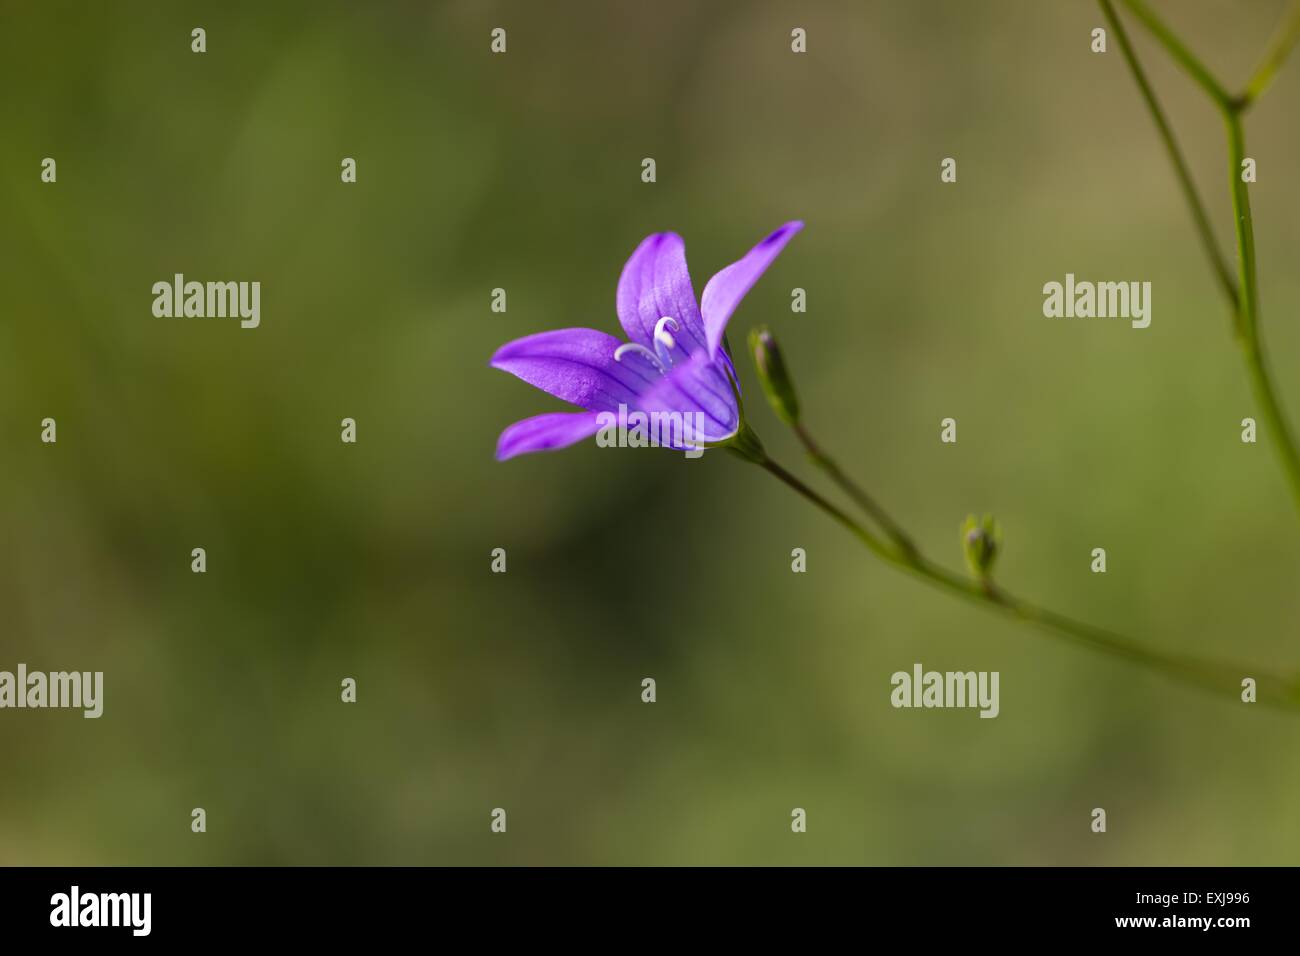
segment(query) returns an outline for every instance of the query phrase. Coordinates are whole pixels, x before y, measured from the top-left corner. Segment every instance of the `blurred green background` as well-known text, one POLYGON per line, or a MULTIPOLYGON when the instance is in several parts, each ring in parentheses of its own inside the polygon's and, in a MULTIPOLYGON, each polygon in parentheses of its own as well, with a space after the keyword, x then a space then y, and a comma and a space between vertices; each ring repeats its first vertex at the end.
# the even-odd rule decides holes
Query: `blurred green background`
MULTIPOLYGON (((68 711, 0 711, 0 862, 12 864, 1291 864, 1300 856, 1300 717, 1219 699, 1000 620, 886 568, 776 481, 728 456, 578 448, 497 464, 492 451, 502 426, 563 405, 486 365, 496 346, 521 334, 579 324, 618 332, 613 290, 625 259, 645 234, 670 228, 685 236, 696 289, 787 218, 808 223, 733 317, 731 341, 766 321, 784 342, 813 430, 940 559, 960 567, 956 530, 968 510, 997 512, 1007 532, 1000 577, 1026 597, 1163 647, 1300 669, 1300 531, 1268 440, 1242 445, 1239 420, 1256 413, 1223 304, 1120 51, 1090 53, 1091 2, 460 2, 451 3, 5 3, 0 21, 0 605, 0 668, 104 670, 105 715, 95 722, 68 711), (912 667, 1001 671, 1001 716, 891 708, 889 675, 912 667), (1065 276, 1153 282, 1153 325, 1044 319, 1041 286, 1065 276), (262 324, 153 318, 150 285, 173 276, 262 282, 262 324), (1091 548, 1108 549, 1109 574, 1089 573, 1091 548), (945 416, 959 419, 958 445, 937 440, 945 416), (43 417, 58 419, 58 445, 38 441, 43 417), (940 159, 958 159, 958 183, 939 183, 940 159), (508 29, 508 54, 488 53, 495 26, 508 29), (358 183, 339 183, 342 157, 357 158, 358 183), (791 548, 808 549, 808 573, 790 573, 791 548), (496 806, 508 809, 508 835, 488 832, 496 806), (358 444, 339 442, 341 418, 358 421, 358 444), (808 30, 808 54, 789 52, 794 26, 808 30), (44 156, 57 158, 58 184, 39 182, 44 156), (792 287, 808 289, 808 313, 790 312, 792 287), (508 549, 508 574, 489 573, 495 547, 508 549), (808 833, 789 832, 794 806, 808 810, 808 833), (338 700, 345 676, 358 680, 358 704, 338 700), (1109 833, 1088 830, 1096 806, 1108 809, 1109 833), (190 808, 202 806, 209 832, 190 833, 190 808), (193 27, 207 29, 207 54, 189 51, 193 27), (639 181, 644 156, 657 159, 658 183, 639 181), (644 676, 658 680, 658 703, 640 702, 644 676), (209 571, 190 573, 190 549, 202 546, 209 571), (488 309, 496 286, 508 290, 508 313, 488 309)), ((1265 331, 1290 417, 1300 421, 1300 191, 1295 174, 1300 64, 1291 64, 1247 121, 1265 331)), ((1214 110, 1127 19, 1226 243, 1231 241, 1226 150, 1214 110)), ((1203 0, 1157 7, 1232 87, 1244 82, 1283 4, 1203 0)), ((748 361, 740 363, 752 420, 773 454, 809 474, 793 442, 762 404, 748 361)))

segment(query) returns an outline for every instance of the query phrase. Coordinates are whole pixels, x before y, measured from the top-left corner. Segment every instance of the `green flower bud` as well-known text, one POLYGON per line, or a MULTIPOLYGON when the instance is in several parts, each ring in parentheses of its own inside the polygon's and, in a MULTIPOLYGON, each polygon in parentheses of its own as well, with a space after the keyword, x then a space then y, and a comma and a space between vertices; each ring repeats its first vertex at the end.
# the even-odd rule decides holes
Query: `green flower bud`
POLYGON ((760 383, 770 405, 778 417, 786 424, 792 426, 797 423, 799 416, 798 400, 780 350, 775 339, 767 328, 763 326, 751 330, 749 342, 754 358, 760 383))
POLYGON ((1002 539, 1001 527, 993 516, 987 514, 978 519, 975 515, 968 515, 961 529, 961 541, 967 564, 974 575, 982 579, 987 578, 1001 545, 1002 539))

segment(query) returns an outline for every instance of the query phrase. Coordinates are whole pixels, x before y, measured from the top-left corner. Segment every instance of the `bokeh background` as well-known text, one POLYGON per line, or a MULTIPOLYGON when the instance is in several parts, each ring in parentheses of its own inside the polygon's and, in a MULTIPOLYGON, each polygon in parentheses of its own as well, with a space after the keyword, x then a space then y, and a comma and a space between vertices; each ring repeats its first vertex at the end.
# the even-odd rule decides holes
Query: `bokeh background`
MULTIPOLYGON (((1256 413, 1222 303, 1152 125, 1118 51, 1089 52, 1100 11, 1088 1, 224 3, 5 3, 0 21, 0 668, 104 670, 105 715, 95 722, 68 711, 0 711, 0 863, 46 864, 1290 864, 1300 859, 1300 718, 1209 695, 1000 620, 886 568, 774 480, 729 456, 578 448, 496 464, 492 449, 502 426, 562 404, 487 366, 492 350, 517 335, 574 324, 615 331, 614 286, 627 254, 650 231, 684 234, 696 288, 785 219, 808 223, 732 319, 732 344, 762 321, 782 339, 814 431, 939 558, 959 567, 957 528, 968 510, 997 512, 1007 532, 1000 577, 1026 597, 1161 646, 1300 670, 1300 528, 1268 442, 1241 444, 1239 420, 1256 413), (1001 716, 891 709, 889 675, 914 664, 1001 672, 1001 716), (173 275, 262 282, 262 327, 152 317, 150 285, 173 275), (1041 286, 1064 277, 1153 282, 1153 325, 1044 319, 1041 286), (1091 548, 1108 549, 1109 574, 1089 573, 1091 548), (937 440, 945 416, 959 419, 958 445, 937 440), (507 28, 508 54, 489 54, 489 31, 507 28), (58 445, 38 441, 43 417, 58 419, 58 445), (939 183, 940 159, 958 159, 958 183, 939 183), (1107 808, 1109 833, 1090 833, 1090 809, 1107 808), (358 420, 358 444, 340 443, 341 418, 358 420), (357 184, 339 182, 342 157, 358 159, 357 184), (496 806, 508 809, 508 835, 488 832, 496 806), (38 180, 44 156, 58 159, 58 184, 38 180), (808 30, 808 54, 789 52, 794 26, 808 30), (791 548, 808 550, 807 574, 790 573, 791 548), (190 833, 191 808, 207 809, 208 833, 190 833), (508 574, 489 573, 495 547, 508 549, 508 574), (808 810, 808 833, 790 834, 794 806, 808 810), (790 312, 794 286, 808 289, 808 313, 790 312), (193 27, 207 29, 208 53, 190 53, 193 27), (190 549, 203 546, 209 571, 190 573, 190 549), (658 680, 658 703, 640 702, 644 676, 658 680), (356 705, 339 702, 346 676, 359 681, 356 705), (639 181, 644 156, 657 159, 658 182, 639 181), (488 309, 496 286, 508 290, 508 313, 488 309)), ((1300 64, 1291 64, 1247 121, 1265 332, 1291 420, 1300 420, 1300 194, 1295 175, 1300 64)), ((1225 245, 1231 241, 1226 150, 1216 114, 1129 19, 1136 44, 1181 137, 1225 245)), ((1231 86, 1244 82, 1283 4, 1200 0, 1157 8, 1231 86)), ((753 423, 773 453, 815 478, 761 401, 748 361, 741 363, 753 423)))

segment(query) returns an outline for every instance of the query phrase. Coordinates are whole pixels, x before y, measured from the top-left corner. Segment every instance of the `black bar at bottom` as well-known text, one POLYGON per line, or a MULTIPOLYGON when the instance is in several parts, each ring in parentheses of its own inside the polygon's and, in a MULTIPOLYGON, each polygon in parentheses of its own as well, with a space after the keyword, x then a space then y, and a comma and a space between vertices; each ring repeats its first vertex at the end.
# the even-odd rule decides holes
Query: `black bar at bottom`
POLYGON ((1230 944, 1260 930, 1269 936, 1295 930, 1291 869, 895 869, 197 868, 0 868, 0 922, 6 942, 23 939, 95 945, 109 941, 218 942, 290 937, 297 943, 335 944, 412 937, 456 943, 464 932, 495 942, 508 935, 537 944, 554 939, 619 938, 670 941, 785 937, 810 942, 828 932, 848 932, 861 941, 919 933, 918 940, 1007 940, 1106 936, 1179 945, 1200 938, 1230 944))

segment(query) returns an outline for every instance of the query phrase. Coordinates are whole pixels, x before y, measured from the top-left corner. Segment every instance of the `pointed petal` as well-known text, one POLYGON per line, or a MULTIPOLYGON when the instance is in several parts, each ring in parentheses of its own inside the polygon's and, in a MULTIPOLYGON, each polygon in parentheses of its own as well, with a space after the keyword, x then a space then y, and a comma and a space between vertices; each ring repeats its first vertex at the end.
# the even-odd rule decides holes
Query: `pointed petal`
POLYGON ((519 421, 507 427, 499 437, 496 453, 497 460, 502 461, 526 453, 564 448, 591 436, 599 430, 600 412, 583 412, 569 413, 562 412, 544 414, 519 421))
POLYGON ((494 367, 511 373, 532 385, 554 396, 590 411, 617 410, 619 404, 634 405, 638 396, 658 376, 633 363, 616 361, 613 356, 621 342, 613 336, 593 329, 575 328, 549 331, 525 337, 503 345, 494 355, 490 364, 494 367))
POLYGON ((715 356, 731 315, 744 297, 795 233, 802 229, 803 222, 793 221, 783 225, 758 244, 741 259, 723 269, 710 279, 703 292, 701 307, 710 358, 715 356))
POLYGON ((675 337, 688 353, 705 346, 704 326, 686 263, 684 241, 676 233, 657 233, 649 236, 638 246, 624 267, 617 287, 616 306, 620 321, 630 340, 653 349, 653 332, 660 318, 668 315, 678 322, 679 330, 675 337))
POLYGON ((686 422, 693 437, 701 441, 717 441, 734 436, 739 426, 739 410, 734 392, 721 362, 710 361, 704 351, 700 349, 688 360, 680 363, 641 397, 639 408, 647 412, 660 413, 673 412, 688 416, 686 422))

